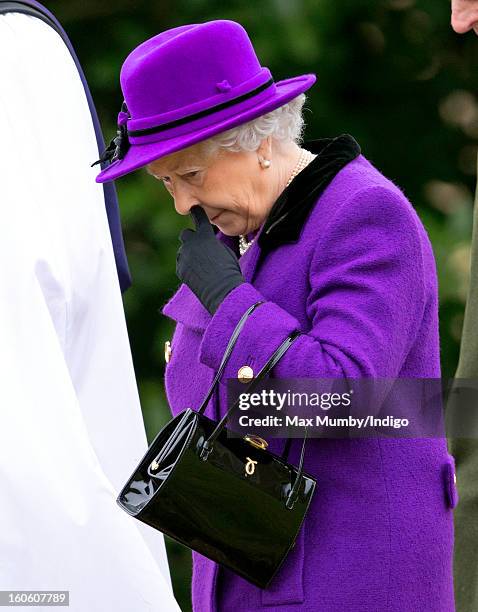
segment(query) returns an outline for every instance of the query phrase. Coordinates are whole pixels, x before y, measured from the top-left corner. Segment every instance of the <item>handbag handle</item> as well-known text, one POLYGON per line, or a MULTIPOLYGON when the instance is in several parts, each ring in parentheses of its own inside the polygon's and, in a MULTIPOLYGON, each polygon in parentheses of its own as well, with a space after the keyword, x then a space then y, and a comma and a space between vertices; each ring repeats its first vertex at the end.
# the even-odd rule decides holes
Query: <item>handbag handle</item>
POLYGON ((219 368, 213 381, 200 407, 197 412, 202 415, 206 407, 217 383, 222 374, 233 348, 236 342, 240 332, 248 317, 260 304, 265 303, 262 301, 258 301, 247 309, 239 321, 230 337, 229 341, 221 361, 219 368))
MULTIPOLYGON (((232 334, 227 346, 218 371, 205 398, 197 412, 202 414, 223 371, 241 330, 249 316, 255 308, 265 302, 259 301, 252 305, 242 316, 232 334)), ((248 387, 247 391, 255 387, 261 379, 263 379, 281 358, 291 345, 301 333, 299 330, 293 330, 275 351, 248 387)), ((214 442, 226 425, 227 421, 231 414, 235 411, 239 404, 240 398, 238 398, 231 408, 225 414, 207 440, 205 440, 201 448, 199 457, 203 460, 206 461, 213 448, 214 442)), ((302 478, 305 449, 307 434, 307 427, 306 425, 304 436, 296 479, 286 500, 286 508, 292 509, 296 501, 300 485, 302 478)), ((290 445, 288 440, 286 446, 287 453, 290 445)))

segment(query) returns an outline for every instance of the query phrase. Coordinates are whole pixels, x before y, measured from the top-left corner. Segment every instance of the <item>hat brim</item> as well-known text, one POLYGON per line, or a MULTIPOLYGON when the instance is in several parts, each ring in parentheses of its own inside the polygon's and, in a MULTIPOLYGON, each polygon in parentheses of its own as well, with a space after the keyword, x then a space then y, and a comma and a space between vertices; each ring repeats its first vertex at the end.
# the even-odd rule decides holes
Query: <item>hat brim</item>
POLYGON ((275 95, 250 109, 238 113, 232 117, 199 130, 195 130, 190 133, 161 141, 138 145, 131 144, 123 159, 114 162, 98 174, 95 180, 98 184, 111 181, 138 169, 159 158, 181 150, 214 135, 252 120, 285 104, 311 87, 316 81, 316 74, 307 74, 283 80, 277 82, 275 95))

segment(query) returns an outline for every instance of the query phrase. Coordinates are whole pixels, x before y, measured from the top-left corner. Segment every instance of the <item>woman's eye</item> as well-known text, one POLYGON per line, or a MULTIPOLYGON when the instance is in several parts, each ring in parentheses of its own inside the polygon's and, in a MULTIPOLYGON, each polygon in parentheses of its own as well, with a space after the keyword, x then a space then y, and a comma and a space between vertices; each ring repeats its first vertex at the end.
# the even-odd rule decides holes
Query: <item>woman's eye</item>
MULTIPOLYGON (((183 175, 181 175, 181 178, 185 179, 189 179, 194 178, 199 174, 199 171, 193 171, 186 173, 183 175)), ((166 176, 164 176, 160 178, 165 184, 169 184, 170 182, 170 177, 166 176)))

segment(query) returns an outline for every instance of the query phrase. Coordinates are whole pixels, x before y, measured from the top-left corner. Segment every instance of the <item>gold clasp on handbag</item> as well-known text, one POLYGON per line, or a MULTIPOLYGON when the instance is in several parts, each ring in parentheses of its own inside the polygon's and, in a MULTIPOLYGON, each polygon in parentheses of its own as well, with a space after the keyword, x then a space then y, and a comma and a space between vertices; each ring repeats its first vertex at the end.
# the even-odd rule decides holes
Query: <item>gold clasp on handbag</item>
POLYGON ((262 438, 256 435, 250 434, 246 434, 243 438, 253 446, 257 448, 266 449, 269 443, 262 438))
POLYGON ((150 465, 150 469, 154 471, 158 469, 159 467, 159 462, 158 464, 157 460, 153 460, 153 461, 150 465))
POLYGON ((247 461, 245 465, 245 467, 246 475, 250 475, 254 474, 255 468, 255 466, 258 462, 254 460, 249 457, 246 457, 247 461))

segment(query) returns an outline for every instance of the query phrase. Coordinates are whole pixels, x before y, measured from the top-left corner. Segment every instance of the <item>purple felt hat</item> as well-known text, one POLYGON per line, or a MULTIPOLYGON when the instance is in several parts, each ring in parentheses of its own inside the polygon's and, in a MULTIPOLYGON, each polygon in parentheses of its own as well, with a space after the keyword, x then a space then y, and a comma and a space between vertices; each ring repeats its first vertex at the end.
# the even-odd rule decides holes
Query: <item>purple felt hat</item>
POLYGON ((275 82, 269 70, 261 66, 247 33, 239 23, 227 20, 218 20, 199 24, 185 25, 165 31, 142 43, 129 54, 122 67, 120 78, 124 101, 118 120, 118 133, 98 161, 110 161, 109 165, 95 178, 98 183, 110 181, 146 165, 154 160, 187 147, 280 107, 312 86, 317 78, 314 74, 307 74, 275 82))

